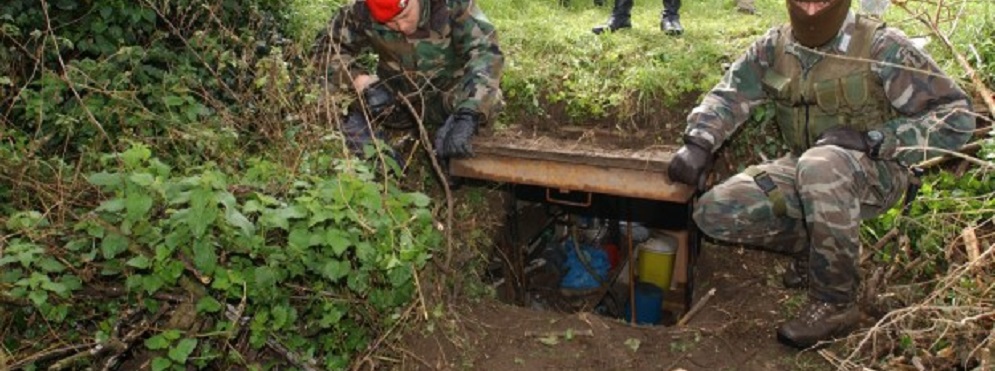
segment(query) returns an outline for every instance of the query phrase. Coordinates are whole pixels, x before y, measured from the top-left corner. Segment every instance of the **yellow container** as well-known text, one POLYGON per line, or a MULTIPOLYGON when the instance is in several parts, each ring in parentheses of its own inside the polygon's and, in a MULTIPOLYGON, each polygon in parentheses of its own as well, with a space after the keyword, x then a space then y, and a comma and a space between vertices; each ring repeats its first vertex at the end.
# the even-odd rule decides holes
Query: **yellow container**
POLYGON ((637 274, 640 281, 650 283, 666 291, 670 289, 673 269, 677 248, 677 241, 675 237, 661 233, 656 235, 639 245, 639 249, 637 263, 637 274))

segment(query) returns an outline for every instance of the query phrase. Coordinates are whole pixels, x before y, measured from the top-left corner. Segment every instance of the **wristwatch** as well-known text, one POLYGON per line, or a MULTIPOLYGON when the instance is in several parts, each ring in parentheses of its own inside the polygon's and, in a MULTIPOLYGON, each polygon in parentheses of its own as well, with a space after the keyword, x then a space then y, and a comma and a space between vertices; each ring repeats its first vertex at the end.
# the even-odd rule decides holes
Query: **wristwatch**
POLYGON ((881 146, 885 139, 884 135, 881 131, 877 130, 871 130, 866 133, 868 140, 868 145, 869 153, 870 157, 875 159, 879 158, 881 146))

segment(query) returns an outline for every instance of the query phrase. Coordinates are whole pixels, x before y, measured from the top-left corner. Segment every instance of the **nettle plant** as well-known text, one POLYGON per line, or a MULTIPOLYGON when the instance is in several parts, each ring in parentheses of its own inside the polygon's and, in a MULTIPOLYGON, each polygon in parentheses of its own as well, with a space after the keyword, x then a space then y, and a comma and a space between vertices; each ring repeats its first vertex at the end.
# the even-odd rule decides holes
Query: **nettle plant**
MULTIPOLYGON (((151 363, 156 370, 187 364, 204 367, 220 356, 236 327, 250 328, 249 344, 258 349, 274 338, 290 350, 324 362, 328 368, 343 368, 355 352, 365 349, 372 337, 402 317, 402 309, 414 295, 414 276, 441 242, 441 235, 434 227, 427 195, 385 188, 360 164, 337 158, 333 177, 315 177, 291 173, 287 169, 259 160, 239 179, 208 165, 180 174, 154 157, 146 146, 138 144, 105 160, 118 170, 93 173, 87 179, 107 196, 98 207, 83 216, 73 229, 79 234, 62 248, 46 247, 26 235, 11 242, 0 261, 3 282, 13 284, 12 297, 31 300, 26 312, 40 311, 46 320, 58 323, 77 321, 85 313, 108 316, 96 326, 95 341, 105 340, 115 317, 111 314, 131 308, 155 314, 164 303, 159 294, 190 297, 201 331, 163 326, 143 342, 148 350, 165 352, 151 363), (83 287, 124 286, 128 295, 113 305, 88 310, 84 301, 73 300, 73 293, 83 287), (232 312, 240 313, 245 322, 232 322, 232 312), (69 272, 90 272, 83 278, 69 272)), ((29 230, 46 222, 40 214, 30 212, 8 219, 10 230, 29 230)))

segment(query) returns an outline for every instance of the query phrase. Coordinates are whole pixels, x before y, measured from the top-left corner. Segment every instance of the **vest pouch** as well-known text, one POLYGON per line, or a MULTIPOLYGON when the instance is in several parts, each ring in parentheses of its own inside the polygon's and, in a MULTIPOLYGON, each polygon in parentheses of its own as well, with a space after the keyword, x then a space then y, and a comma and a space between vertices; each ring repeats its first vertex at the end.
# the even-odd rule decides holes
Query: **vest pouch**
POLYGON ((850 75, 842 79, 842 86, 843 97, 847 103, 845 107, 849 108, 846 113, 849 118, 850 124, 856 128, 863 130, 880 125, 889 118, 892 108, 890 102, 881 88, 877 88, 871 85, 876 83, 877 77, 874 73, 867 71, 862 73, 850 75))
POLYGON ((764 75, 762 79, 762 85, 764 90, 768 95, 770 97, 776 100, 781 99, 790 99, 789 87, 791 82, 791 79, 774 71, 773 69, 769 69, 764 75))
POLYGON ((840 80, 836 79, 831 79, 817 82, 813 84, 813 95, 818 106, 824 113, 832 115, 839 113, 841 104, 842 94, 840 87, 840 80))

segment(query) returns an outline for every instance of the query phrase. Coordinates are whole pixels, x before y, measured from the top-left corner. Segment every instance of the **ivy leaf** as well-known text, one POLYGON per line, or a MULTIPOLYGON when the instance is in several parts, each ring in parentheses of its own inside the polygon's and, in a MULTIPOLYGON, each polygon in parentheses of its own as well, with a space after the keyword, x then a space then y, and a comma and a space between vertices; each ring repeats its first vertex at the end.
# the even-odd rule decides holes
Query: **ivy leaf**
POLYGON ((31 300, 34 305, 40 307, 46 303, 48 298, 47 292, 39 290, 33 290, 28 294, 28 298, 31 300))
POLYGON ((169 347, 169 341, 161 334, 157 334, 145 340, 145 346, 150 350, 157 350, 164 349, 169 347))
POLYGON ((172 96, 167 96, 163 98, 164 102, 167 106, 179 106, 185 103, 186 102, 184 98, 179 96, 171 95, 172 96))
POLYGON ((136 184, 140 186, 147 187, 153 184, 155 179, 154 179, 153 175, 145 172, 140 172, 129 175, 129 180, 136 184))
POLYGON ((233 207, 229 207, 225 209, 225 221, 230 225, 241 229, 242 233, 247 236, 255 234, 255 227, 246 216, 233 207))
POLYGON ((169 350, 168 355, 171 360, 175 361, 180 364, 185 364, 189 356, 193 351, 196 347, 198 341, 195 339, 186 338, 181 340, 177 345, 169 350))
POLYGON ((86 180, 93 185, 106 187, 115 186, 121 185, 122 181, 122 176, 117 173, 113 173, 102 172, 91 174, 86 180))
POLYGON ((341 261, 331 260, 323 265, 321 272, 325 277, 332 281, 336 281, 349 274, 351 270, 351 266, 349 265, 348 261, 341 261))
POLYGON ((160 357, 156 357, 152 362, 151 367, 153 371, 160 371, 165 370, 172 366, 172 362, 168 358, 160 357))
POLYGON ((105 211, 111 213, 117 213, 125 208, 125 200, 120 198, 116 198, 108 200, 101 203, 99 207, 95 211, 105 211))
POLYGON ((332 250, 336 257, 341 257, 346 250, 350 246, 351 242, 347 235, 342 230, 334 229, 328 229, 325 238, 325 243, 332 248, 332 250))
POLYGON ((45 257, 36 262, 36 264, 38 267, 47 272, 54 273, 61 272, 65 270, 65 266, 60 262, 53 258, 49 257, 45 257))
POLYGON ((212 274, 217 266, 217 255, 213 246, 209 241, 203 240, 199 240, 193 244, 194 260, 194 266, 204 274, 212 274))
POLYGON ((150 275, 142 276, 142 288, 148 293, 153 293, 159 290, 165 283, 162 278, 155 274, 150 275))
POLYGON ((127 219, 132 220, 136 220, 144 218, 144 217, 151 208, 153 204, 153 199, 148 194, 137 192, 130 192, 125 198, 125 205, 127 212, 127 219))
POLYGON ((267 287, 275 285, 276 281, 276 275, 273 269, 269 267, 263 266, 261 267, 256 267, 254 272, 255 280, 257 285, 267 287))
POLYGON ((289 311, 285 306, 279 305, 272 308, 271 313, 273 319, 271 323, 276 328, 282 328, 286 323, 289 317, 289 311))
POLYGON ((411 200, 414 205, 419 208, 423 208, 427 207, 430 203, 431 199, 426 195, 422 193, 410 193, 411 200))
POLYGON ((198 313, 214 313, 220 311, 222 308, 222 304, 214 298, 209 296, 205 296, 200 299, 196 305, 196 309, 198 313))
POLYGON ((121 158, 126 167, 133 169, 138 167, 143 162, 151 158, 151 150, 145 144, 133 144, 129 149, 121 153, 121 158))
POLYGON ((302 218, 305 214, 296 207, 287 207, 279 209, 273 210, 268 210, 264 215, 267 222, 271 225, 287 230, 289 229, 289 219, 302 218))
POLYGON ((145 255, 140 255, 128 260, 125 265, 140 269, 145 269, 149 268, 150 264, 150 260, 145 255))
POLYGON ((311 235, 309 230, 305 227, 301 226, 291 230, 287 238, 288 244, 292 247, 299 249, 303 249, 308 247, 311 239, 311 235))
POLYGON ((109 260, 114 258, 117 255, 127 249, 128 243, 127 238, 117 233, 111 232, 105 236, 101 243, 101 250, 104 258, 109 260))

